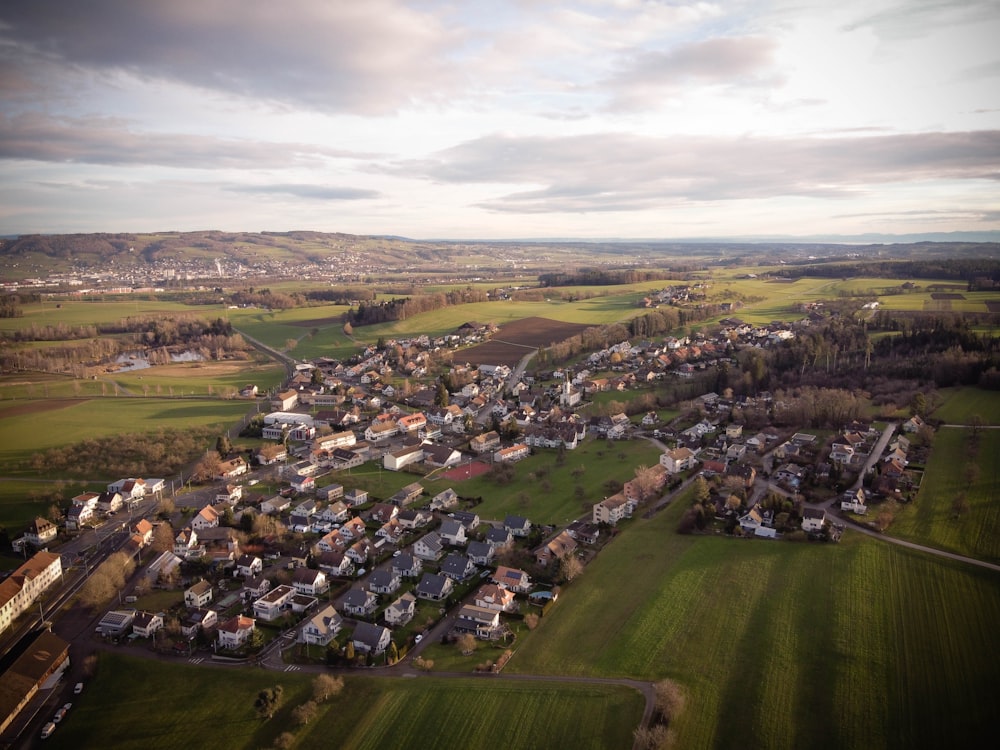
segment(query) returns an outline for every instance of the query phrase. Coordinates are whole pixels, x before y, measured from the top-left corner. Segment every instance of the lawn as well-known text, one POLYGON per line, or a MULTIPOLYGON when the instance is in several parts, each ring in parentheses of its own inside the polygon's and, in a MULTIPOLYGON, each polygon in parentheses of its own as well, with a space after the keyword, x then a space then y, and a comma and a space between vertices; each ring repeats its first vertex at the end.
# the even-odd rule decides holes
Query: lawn
MULTIPOLYGON (((295 748, 406 748, 567 747, 591 748, 628 747, 643 710, 642 697, 634 690, 617 686, 470 678, 450 679, 430 677, 398 679, 348 676, 343 694, 321 705, 317 718, 299 731, 295 748)), ((291 709, 309 698, 313 676, 305 673, 270 673, 259 669, 195 667, 104 653, 95 678, 74 701, 74 708, 47 744, 57 749, 96 746, 144 750, 270 747, 281 732, 294 730, 291 709), (284 688, 285 703, 270 721, 259 719, 251 707, 259 690, 279 684, 284 688)))
POLYGON ((135 395, 151 394, 158 395, 216 395, 237 394, 247 383, 256 385, 261 393, 281 384, 286 375, 284 367, 271 362, 249 361, 196 362, 161 365, 133 371, 115 373, 109 377, 135 395))
POLYGON ((990 391, 972 387, 940 388, 935 394, 942 400, 930 416, 947 424, 969 424, 974 415, 981 417, 984 424, 1000 426, 1000 392, 990 391))
POLYGON ((970 447, 971 428, 943 428, 938 430, 920 490, 915 501, 902 507, 896 515, 889 532, 893 536, 988 561, 1000 562, 1000 467, 997 462, 1000 451, 1000 430, 984 429, 979 432, 979 445, 974 457, 970 447), (953 499, 963 492, 969 509, 955 518, 953 507, 953 499), (968 469, 972 463, 979 469, 968 469))
POLYGON ((657 464, 662 451, 648 440, 617 441, 609 447, 607 441, 588 438, 578 448, 565 452, 563 465, 557 465, 558 452, 554 449, 536 449, 534 455, 514 464, 515 477, 509 484, 499 485, 486 475, 459 482, 444 480, 422 480, 425 490, 432 496, 450 486, 461 496, 483 498, 483 502, 474 509, 482 518, 502 520, 507 514, 524 515, 537 524, 565 524, 590 512, 593 504, 610 494, 602 485, 611 478, 623 482, 633 479, 637 465, 653 466, 657 464), (577 485, 583 487, 583 495, 577 493, 577 485))
POLYGON ((637 677, 652 680, 670 676, 688 690, 688 708, 677 723, 678 747, 823 748, 985 746, 991 733, 1000 656, 992 644, 1000 610, 1000 577, 849 533, 838 546, 680 536, 672 532, 685 503, 681 502, 650 520, 639 519, 599 555, 578 580, 564 591, 558 605, 525 640, 507 669, 515 672, 637 677))

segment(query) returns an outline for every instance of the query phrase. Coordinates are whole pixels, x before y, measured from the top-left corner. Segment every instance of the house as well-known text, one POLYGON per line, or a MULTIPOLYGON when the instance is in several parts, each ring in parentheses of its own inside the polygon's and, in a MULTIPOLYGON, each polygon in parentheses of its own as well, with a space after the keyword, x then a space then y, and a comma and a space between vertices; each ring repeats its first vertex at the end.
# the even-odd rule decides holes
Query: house
POLYGON ((398 491, 390 498, 390 502, 395 504, 401 507, 409 505, 419 499, 423 493, 423 487, 418 481, 405 486, 398 491))
POLYGON ((474 437, 469 440, 469 447, 472 452, 479 454, 485 453, 499 449, 501 442, 500 435, 495 431, 491 431, 474 437))
POLYGON ((211 506, 205 506, 199 512, 191 521, 191 528, 197 531, 207 528, 214 528, 219 526, 220 514, 211 506))
POLYGON ((332 605, 328 605, 321 610, 306 622, 300 632, 299 640, 305 643, 327 647, 341 629, 344 620, 332 605))
POLYGON ((263 561, 255 555, 249 554, 243 554, 236 560, 236 565, 235 576, 247 579, 252 578, 261 574, 263 569, 263 561))
POLYGON ((499 566, 491 579, 495 583, 518 593, 529 593, 531 586, 531 582, 527 573, 521 570, 504 566, 499 566))
POLYGON ((401 574, 391 568, 387 570, 381 569, 373 571, 368 582, 368 588, 371 592, 379 594, 390 594, 395 592, 401 585, 401 574))
POLYGON ((500 628, 500 614, 498 610, 466 604, 461 607, 456 618, 454 626, 456 630, 473 633, 477 638, 488 639, 500 628))
POLYGON ((377 606, 377 597, 374 593, 358 588, 352 588, 342 599, 341 607, 345 613, 357 616, 369 616, 374 612, 377 606))
POLYGON ((389 503, 377 503, 368 511, 369 520, 379 524, 383 524, 397 517, 399 513, 399 507, 389 503))
POLYGON ((507 515, 504 520, 503 525, 514 537, 526 537, 530 534, 532 523, 526 518, 515 515, 507 515))
POLYGON ((385 651, 391 641, 391 632, 383 626, 365 622, 358 622, 352 637, 352 642, 356 652, 372 654, 379 654, 385 651))
POLYGON ((408 578, 415 578, 422 572, 422 559, 406 553, 402 553, 397 557, 392 558, 391 566, 394 571, 398 572, 400 576, 408 578))
POLYGON ((449 517, 460 522, 465 528, 467 532, 472 531, 478 527, 481 523, 480 518, 475 512, 463 511, 455 511, 449 514, 449 517))
POLYGON ((278 619, 286 609, 290 609, 290 600, 296 592, 292 586, 282 584, 269 591, 262 597, 253 602, 254 612, 257 618, 268 622, 278 619))
POLYGON ((144 518, 134 524, 133 529, 133 535, 138 539, 140 547, 148 546, 152 541, 154 528, 151 522, 144 518))
POLYGON ((346 577, 352 574, 356 568, 353 560, 347 556, 345 550, 335 549, 336 550, 321 551, 316 559, 319 569, 323 570, 330 576, 346 577))
POLYGON ((467 539, 465 527, 458 521, 452 518, 447 518, 443 520, 438 532, 439 535, 444 542, 451 546, 463 546, 467 543, 467 539))
POLYGON ((435 495, 432 499, 429 507, 431 511, 438 510, 447 510, 457 506, 459 501, 457 494, 452 488, 448 488, 435 495))
POLYGON ((431 561, 439 559, 443 552, 443 539, 435 532, 430 532, 415 542, 413 546, 413 555, 419 559, 431 561))
POLYGON ((288 509, 291 503, 289 499, 279 495, 273 497, 260 503, 260 512, 266 515, 273 515, 278 514, 288 509))
POLYGON ((802 525, 802 529, 807 532, 816 532, 821 531, 826 520, 826 514, 824 509, 807 507, 803 510, 802 525))
POLYGON ((189 639, 194 638, 199 631, 208 631, 215 626, 218 621, 218 615, 216 611, 205 608, 197 608, 188 611, 181 623, 181 632, 183 636, 189 639))
POLYGON ((383 458, 383 466, 386 470, 393 471, 398 471, 409 465, 415 464, 423 461, 425 456, 423 444, 417 444, 415 445, 410 445, 386 454, 383 458))
POLYGON ((396 519, 401 527, 405 530, 411 530, 428 525, 434 518, 431 513, 423 510, 415 509, 407 509, 399 512, 396 519))
POLYGON ((322 570, 314 569, 307 567, 300 567, 295 570, 292 577, 292 585, 297 593, 312 596, 317 596, 328 591, 330 586, 325 574, 322 570))
POLYGON ((36 547, 43 547, 56 539, 58 532, 56 525, 44 518, 40 517, 36 517, 24 532, 24 540, 36 547))
POLYGON ((568 526, 566 530, 569 535, 579 542, 585 544, 595 544, 598 540, 600 531, 598 526, 593 523, 582 521, 575 521, 568 526))
MULTIPOLYGON (((338 500, 333 502, 318 514, 318 518, 323 521, 331 523, 342 523, 349 519, 349 510, 344 502, 338 500)), ((341 496, 342 494, 342 486, 341 488, 341 496)))
POLYGON ((215 500, 216 503, 227 503, 233 506, 242 499, 243 489, 242 485, 232 484, 226 484, 219 489, 216 493, 215 500))
POLYGON ((316 544, 316 549, 321 553, 337 552, 344 553, 349 545, 349 539, 341 533, 340 529, 334 529, 323 536, 316 544))
POLYGON ((592 519, 593 524, 606 524, 614 526, 623 519, 631 517, 634 507, 621 492, 597 503, 593 506, 592 519))
POLYGON ((502 587, 494 583, 489 583, 482 586, 476 593, 474 599, 476 606, 489 609, 508 612, 513 612, 517 610, 517 605, 515 595, 512 590, 502 587))
POLYGON ((343 524, 339 530, 342 536, 349 541, 357 540, 366 536, 366 527, 364 521, 359 517, 354 517, 343 524))
POLYGON ((365 564, 373 554, 374 544, 372 540, 366 537, 363 537, 349 547, 345 554, 354 562, 359 565, 365 564))
POLYGON ((368 494, 367 490, 359 489, 352 489, 344 492, 344 503, 349 507, 357 507, 366 504, 368 501, 368 494))
POLYGON ((495 554, 494 547, 489 542, 483 541, 473 541, 468 544, 467 553, 468 557, 474 564, 485 566, 491 563, 495 554))
POLYGON ((779 483, 783 483, 797 490, 805 476, 805 469, 797 465, 789 463, 785 463, 776 470, 774 474, 774 480, 779 483))
POLYGON ((242 615, 237 615, 219 624, 217 631, 218 644, 220 648, 233 650, 241 648, 249 642, 255 630, 255 619, 242 615))
POLYGON ((684 446, 667 451, 660 456, 660 463, 669 473, 674 474, 687 470, 692 469, 697 465, 697 459, 691 449, 684 446))
POLYGON ((530 455, 530 447, 526 444, 520 443, 511 446, 507 448, 503 448, 494 452, 493 459, 496 463, 510 463, 518 461, 530 455))
POLYGON ((97 510, 102 513, 107 514, 111 514, 115 513, 123 507, 123 496, 117 491, 110 490, 100 494, 97 501, 97 510))
POLYGON ((258 599, 266 594, 271 589, 271 581, 266 577, 261 575, 246 581, 245 580, 243 591, 244 598, 252 599, 258 599))
POLYGON ((495 552, 503 551, 510 547, 513 543, 513 537, 509 530, 501 526, 496 527, 492 526, 487 530, 485 537, 485 542, 491 545, 495 552))
POLYGON ((132 622, 132 632, 141 637, 146 638, 152 637, 154 633, 164 627, 164 621, 162 615, 157 613, 151 613, 142 611, 136 614, 132 622))
POLYGON ((902 424, 902 430, 907 433, 917 433, 925 424, 924 420, 919 415, 915 415, 902 424))
POLYGON ((184 601, 187 607, 206 607, 213 600, 213 591, 211 583, 205 580, 201 580, 188 588, 184 593, 184 601))
POLYGON ((462 452, 448 446, 432 443, 428 443, 423 445, 424 457, 424 463, 428 466, 436 468, 440 468, 454 466, 460 463, 462 459, 462 452))
POLYGON ((429 573, 424 573, 416 589, 416 595, 418 598, 438 601, 445 599, 453 591, 453 584, 452 579, 444 575, 429 573))
POLYGON ((165 551, 161 553, 150 563, 146 567, 145 575, 147 580, 151 582, 156 582, 162 578, 170 576, 181 564, 181 559, 170 551, 165 551))
POLYGON ((224 480, 234 478, 248 472, 250 467, 246 460, 241 456, 237 456, 227 461, 224 461, 219 465, 218 478, 224 480))
POLYGON ((384 540, 387 544, 397 545, 402 541, 405 531, 397 518, 393 518, 392 520, 388 521, 379 528, 375 533, 375 538, 384 540))
POLYGON ((469 557, 463 554, 455 553, 450 553, 441 564, 440 571, 443 575, 447 576, 455 581, 461 582, 473 575, 476 571, 475 565, 469 557))
POLYGON ((298 392, 294 390, 287 390, 278 393, 271 401, 271 408, 276 411, 282 412, 286 412, 295 407, 298 402, 298 392))
POLYGON ((756 506, 738 519, 741 530, 745 533, 753 532, 759 527, 763 526, 763 517, 759 508, 756 506))
POLYGON ((576 541, 564 530, 551 540, 538 548, 535 552, 536 563, 544 567, 553 562, 573 553, 577 547, 576 541))
POLYGON ((405 625, 412 620, 416 610, 416 597, 411 593, 407 592, 402 595, 385 609, 384 614, 386 624, 398 626, 405 625))
POLYGON ((862 515, 867 513, 866 497, 864 489, 860 488, 858 489, 845 491, 840 504, 841 510, 853 512, 862 515))
POLYGON ((78 531, 86 525, 94 520, 96 516, 96 501, 97 495, 94 493, 94 505, 72 505, 67 512, 66 525, 67 530, 72 531, 78 531))

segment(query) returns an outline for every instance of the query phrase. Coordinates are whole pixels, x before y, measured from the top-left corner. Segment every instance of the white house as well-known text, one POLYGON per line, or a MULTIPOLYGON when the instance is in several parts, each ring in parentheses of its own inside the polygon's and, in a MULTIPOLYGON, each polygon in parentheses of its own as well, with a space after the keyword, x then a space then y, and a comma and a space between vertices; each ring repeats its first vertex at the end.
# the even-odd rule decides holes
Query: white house
POLYGON ((343 624, 343 619, 332 605, 328 605, 314 616, 305 624, 300 632, 300 638, 302 642, 326 647, 336 636, 343 624))
POLYGON ((255 619, 241 615, 238 615, 219 624, 217 634, 219 647, 226 649, 238 649, 250 641, 255 629, 255 619))

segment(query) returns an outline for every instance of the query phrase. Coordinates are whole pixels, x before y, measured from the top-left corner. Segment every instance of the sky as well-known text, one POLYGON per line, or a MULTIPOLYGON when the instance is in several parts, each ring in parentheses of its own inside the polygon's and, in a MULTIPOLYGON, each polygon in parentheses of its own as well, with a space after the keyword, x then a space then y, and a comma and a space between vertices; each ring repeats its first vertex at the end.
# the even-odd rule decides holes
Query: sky
POLYGON ((1000 0, 740 0, 686 3, 649 0, 280 0, 4 0, 0 5, 0 233, 309 230, 446 239, 760 237, 1000 231, 1000 0))

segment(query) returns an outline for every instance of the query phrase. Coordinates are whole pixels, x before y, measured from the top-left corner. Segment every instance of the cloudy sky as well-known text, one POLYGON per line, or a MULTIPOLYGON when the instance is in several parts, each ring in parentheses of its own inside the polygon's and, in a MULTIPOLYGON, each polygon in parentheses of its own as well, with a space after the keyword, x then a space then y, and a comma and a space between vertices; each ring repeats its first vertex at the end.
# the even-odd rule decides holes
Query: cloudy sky
POLYGON ((997 0, 734 0, 687 3, 652 0, 86 0, 2 0, 0 15, 0 235, 30 232, 308 229, 430 238, 797 236, 1000 230, 1000 4, 997 0))

